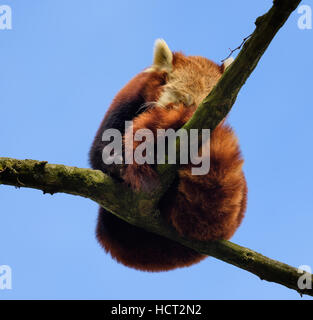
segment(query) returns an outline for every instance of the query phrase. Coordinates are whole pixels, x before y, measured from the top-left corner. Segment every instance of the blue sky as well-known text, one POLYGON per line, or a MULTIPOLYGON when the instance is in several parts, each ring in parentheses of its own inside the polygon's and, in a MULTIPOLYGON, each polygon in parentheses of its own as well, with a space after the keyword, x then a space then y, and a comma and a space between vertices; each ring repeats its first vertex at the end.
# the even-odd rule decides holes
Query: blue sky
MULTIPOLYGON (((228 48, 234 48, 253 31, 255 19, 267 11, 272 1, 239 1, 117 0, 113 1, 49 0, 0 1, 12 7, 12 30, 0 31, 0 56, 1 60, 0 87, 0 156, 24 159, 28 158, 81 167, 88 167, 88 151, 98 126, 113 97, 130 78, 151 63, 153 42, 157 38, 164 38, 172 49, 195 55, 205 56, 217 62, 228 56, 228 48)), ((162 273, 145 273, 127 268, 113 261, 97 244, 94 233, 98 206, 89 200, 64 194, 44 195, 39 191, 0 186, 0 265, 10 265, 13 273, 13 290, 0 291, 0 299, 300 299, 299 294, 279 285, 266 282, 247 272, 210 257, 193 267, 162 273)), ((312 120, 313 30, 300 30, 297 26, 299 14, 295 12, 274 40, 241 91, 228 119, 238 135, 245 160, 245 171, 249 188, 247 216, 232 241, 294 266, 306 265, 313 266, 312 244, 313 206, 313 131, 312 120)), ((308 0, 302 3, 313 6, 313 0, 308 0)))

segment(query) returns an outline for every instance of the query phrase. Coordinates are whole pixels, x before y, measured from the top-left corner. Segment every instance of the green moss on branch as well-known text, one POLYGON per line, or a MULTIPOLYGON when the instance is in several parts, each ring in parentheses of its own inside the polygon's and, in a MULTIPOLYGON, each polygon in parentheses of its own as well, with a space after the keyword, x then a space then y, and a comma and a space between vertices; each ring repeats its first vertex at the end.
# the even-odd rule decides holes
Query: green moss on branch
POLYGON ((303 294, 313 295, 312 290, 300 290, 297 285, 299 275, 296 269, 280 262, 268 258, 256 252, 227 241, 195 241, 182 238, 177 232, 162 220, 155 209, 156 205, 149 195, 132 193, 126 186, 118 183, 100 171, 52 164, 43 161, 27 160, 20 160, 8 158, 0 158, 0 184, 37 189, 53 194, 62 192, 91 199, 127 222, 178 242, 203 254, 209 255, 248 271, 258 276, 262 279, 282 284, 287 287, 298 291, 303 294))
MULTIPOLYGON (((228 114, 236 100, 238 94, 240 90, 257 65, 258 62, 276 34, 286 21, 290 15, 297 7, 301 0, 275 0, 273 6, 267 13, 256 20, 256 28, 250 38, 246 41, 237 57, 223 75, 217 84, 199 106, 191 119, 183 128, 188 130, 193 129, 209 129, 213 130, 228 114)), ((158 165, 158 171, 162 181, 163 188, 156 196, 162 197, 176 176, 177 166, 170 164, 158 165)), ((177 159, 179 159, 179 140, 177 146, 177 159)))

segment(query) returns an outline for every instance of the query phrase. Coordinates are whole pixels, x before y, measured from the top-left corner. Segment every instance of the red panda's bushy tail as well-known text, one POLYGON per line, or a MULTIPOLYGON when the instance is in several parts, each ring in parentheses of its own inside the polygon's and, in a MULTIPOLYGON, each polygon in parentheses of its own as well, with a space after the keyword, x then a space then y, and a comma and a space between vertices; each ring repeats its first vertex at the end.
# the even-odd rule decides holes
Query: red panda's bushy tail
MULTIPOLYGON (((167 193, 161 204, 161 213, 166 217, 168 222, 174 226, 178 232, 184 236, 200 240, 229 239, 238 227, 244 215, 246 207, 247 190, 246 181, 242 169, 243 162, 237 138, 230 126, 223 121, 211 133, 210 142, 210 170, 208 174, 202 175, 192 175, 190 166, 182 166, 178 175, 178 180, 167 193)), ((131 134, 125 133, 125 144, 129 139, 133 139, 133 134, 138 130, 144 128, 150 129, 156 138, 158 128, 166 129, 171 128, 177 130, 185 124, 193 114, 195 107, 188 107, 181 104, 164 108, 156 107, 142 114, 135 118, 131 134)), ((129 184, 136 190, 149 191, 156 183, 155 172, 149 164, 139 165, 133 164, 128 166, 123 177, 124 181, 129 184)), ((134 149, 138 145, 134 144, 134 149)))
POLYGON ((178 182, 162 202, 162 211, 165 215, 167 219, 176 229, 181 234, 188 237, 200 240, 206 240, 229 239, 234 233, 242 221, 246 207, 247 195, 247 187, 245 178, 242 169, 243 161, 236 136, 230 127, 223 122, 211 133, 210 146, 210 172, 206 175, 192 175, 190 167, 180 169, 178 182))

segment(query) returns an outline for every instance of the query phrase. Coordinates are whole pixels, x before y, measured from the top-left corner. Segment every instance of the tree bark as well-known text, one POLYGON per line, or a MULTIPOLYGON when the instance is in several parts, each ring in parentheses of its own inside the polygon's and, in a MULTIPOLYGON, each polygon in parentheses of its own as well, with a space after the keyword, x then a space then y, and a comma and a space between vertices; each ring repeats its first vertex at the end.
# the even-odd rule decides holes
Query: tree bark
MULTIPOLYGON (((211 256, 253 273, 264 280, 278 283, 295 290, 302 294, 307 294, 313 296, 313 289, 301 289, 297 286, 300 274, 297 269, 275 260, 266 257, 254 251, 225 240, 215 241, 198 241, 182 238, 175 230, 161 220, 155 203, 148 194, 131 192, 128 187, 115 181, 101 171, 51 164, 45 161, 25 160, 20 160, 8 158, 0 158, 0 184, 37 189, 41 190, 45 193, 66 193, 91 199, 127 222, 178 242, 203 254, 211 256)), ((312 275, 308 275, 312 283, 313 283, 312 275)))
MULTIPOLYGON (((274 0, 272 8, 265 14, 256 19, 256 27, 252 35, 244 44, 240 52, 233 63, 227 69, 218 83, 198 107, 192 118, 182 127, 188 130, 193 129, 209 129, 213 130, 228 114, 236 100, 239 91, 255 68, 258 62, 274 37, 278 31, 287 20, 290 15, 297 7, 301 0, 274 0)), ((158 170, 162 183, 162 189, 157 196, 162 197, 173 181, 176 175, 177 165, 167 164, 162 165, 158 165, 158 170)), ((176 159, 179 159, 179 139, 177 139, 177 155, 176 159)), ((199 136, 199 143, 201 143, 201 136, 199 136)))

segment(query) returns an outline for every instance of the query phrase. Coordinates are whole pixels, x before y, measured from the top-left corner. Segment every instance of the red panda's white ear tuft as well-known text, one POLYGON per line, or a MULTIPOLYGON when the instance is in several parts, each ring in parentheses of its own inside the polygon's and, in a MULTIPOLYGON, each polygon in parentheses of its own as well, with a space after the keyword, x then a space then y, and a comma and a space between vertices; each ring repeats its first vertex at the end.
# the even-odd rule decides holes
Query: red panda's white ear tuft
POLYGON ((223 65, 223 72, 233 63, 234 59, 233 57, 230 57, 228 58, 224 61, 222 67, 223 65))
POLYGON ((166 43, 163 39, 157 39, 155 42, 154 51, 153 66, 151 66, 155 69, 163 70, 168 72, 172 70, 173 54, 166 43))

